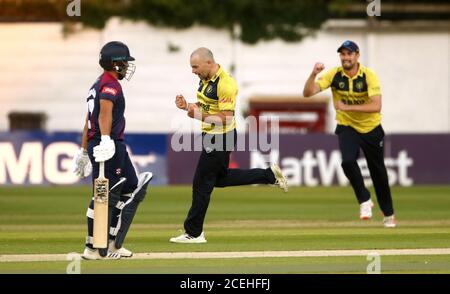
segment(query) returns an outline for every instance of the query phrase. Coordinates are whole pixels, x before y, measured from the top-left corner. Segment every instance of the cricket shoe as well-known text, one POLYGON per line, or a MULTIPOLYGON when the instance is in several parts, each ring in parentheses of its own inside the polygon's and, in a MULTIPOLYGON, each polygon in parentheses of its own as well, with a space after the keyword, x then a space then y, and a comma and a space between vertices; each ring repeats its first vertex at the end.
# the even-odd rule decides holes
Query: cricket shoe
POLYGON ((113 240, 109 241, 108 254, 112 254, 117 253, 122 257, 127 258, 132 257, 133 254, 134 253, 129 250, 123 247, 122 247, 118 249, 115 246, 115 241, 113 240))
POLYGON ((274 175, 276 180, 275 181, 274 185, 275 185, 281 188, 284 192, 288 192, 288 184, 286 179, 282 173, 281 169, 280 168, 276 163, 272 164, 270 168, 274 175))
POLYGON ((105 257, 101 256, 98 249, 93 249, 86 247, 82 255, 82 258, 86 260, 100 260, 104 259, 111 260, 116 260, 121 258, 121 255, 117 252, 108 252, 108 253, 105 257))
POLYGON ((396 223, 395 217, 394 215, 390 215, 392 216, 384 217, 383 222, 384 227, 389 228, 395 228, 397 224, 396 223))
POLYGON ((204 235, 203 231, 200 236, 196 237, 190 236, 189 234, 185 233, 184 233, 177 237, 170 238, 170 240, 168 240, 172 243, 177 243, 194 244, 207 243, 207 241, 204 236, 204 235))
POLYGON ((372 208, 374 205, 371 199, 369 199, 369 200, 360 204, 360 219, 363 220, 367 220, 371 218, 372 216, 372 208))

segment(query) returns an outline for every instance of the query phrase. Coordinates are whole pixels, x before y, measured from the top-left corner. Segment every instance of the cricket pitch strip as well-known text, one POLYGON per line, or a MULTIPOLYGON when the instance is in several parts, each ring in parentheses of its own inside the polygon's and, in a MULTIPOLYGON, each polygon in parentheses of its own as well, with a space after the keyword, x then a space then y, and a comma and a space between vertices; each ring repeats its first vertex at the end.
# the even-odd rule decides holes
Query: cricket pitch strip
MULTIPOLYGON (((264 251, 220 252, 165 252, 143 253, 136 253, 131 257, 125 259, 130 260, 144 260, 167 259, 221 259, 244 258, 272 258, 295 257, 333 257, 356 256, 366 256, 370 254, 377 254, 381 256, 394 256, 417 255, 450 255, 450 248, 428 248, 426 249, 395 249, 351 250, 322 250, 300 251, 264 251)), ((24 254, 22 255, 0 255, 0 263, 11 262, 41 262, 66 261, 68 254, 24 254)), ((71 255, 76 254, 71 252, 71 255)))

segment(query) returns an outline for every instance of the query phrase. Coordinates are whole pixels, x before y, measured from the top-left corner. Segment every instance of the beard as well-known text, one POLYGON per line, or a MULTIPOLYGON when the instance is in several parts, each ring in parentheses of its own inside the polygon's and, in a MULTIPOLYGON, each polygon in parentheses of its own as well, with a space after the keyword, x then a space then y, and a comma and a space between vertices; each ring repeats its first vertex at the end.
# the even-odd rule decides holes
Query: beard
POLYGON ((345 70, 349 70, 353 68, 355 65, 355 64, 347 62, 342 62, 342 66, 345 70))

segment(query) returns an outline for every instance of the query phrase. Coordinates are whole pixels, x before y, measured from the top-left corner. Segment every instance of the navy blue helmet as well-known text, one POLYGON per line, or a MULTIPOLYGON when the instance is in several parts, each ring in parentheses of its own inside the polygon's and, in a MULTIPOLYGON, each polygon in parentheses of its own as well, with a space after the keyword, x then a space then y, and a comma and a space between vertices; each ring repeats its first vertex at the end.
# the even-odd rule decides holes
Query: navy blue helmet
POLYGON ((128 62, 136 60, 130 54, 129 48, 124 43, 117 41, 112 41, 104 45, 101 50, 100 53, 99 63, 102 68, 107 71, 117 71, 120 80, 124 78, 130 80, 135 70, 135 65, 128 62))

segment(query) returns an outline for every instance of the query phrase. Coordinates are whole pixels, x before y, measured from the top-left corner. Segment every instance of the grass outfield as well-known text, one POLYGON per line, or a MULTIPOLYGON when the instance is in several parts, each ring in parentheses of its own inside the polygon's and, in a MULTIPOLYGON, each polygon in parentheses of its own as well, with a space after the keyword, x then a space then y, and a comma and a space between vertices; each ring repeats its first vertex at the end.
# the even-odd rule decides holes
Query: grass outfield
MULTIPOLYGON (((450 186, 426 186, 407 188, 393 188, 394 202, 399 225, 395 230, 382 228, 382 216, 377 206, 374 210, 374 218, 369 221, 358 221, 358 207, 350 188, 292 188, 287 195, 272 187, 251 187, 215 189, 206 219, 205 232, 209 243, 196 245, 170 244, 167 239, 181 232, 183 221, 191 202, 190 187, 152 187, 149 191, 148 198, 141 204, 125 246, 135 252, 198 252, 331 250, 336 249, 379 249, 450 248, 450 186)), ((12 188, 4 187, 0 189, 0 255, 19 254, 62 254, 82 251, 85 235, 85 213, 89 200, 89 187, 12 188)), ((362 256, 345 257, 311 257, 216 259, 133 260, 82 262, 82 273, 213 273, 339 273, 343 272, 364 273, 369 262, 362 256)), ((412 256, 381 256, 383 273, 450 273, 450 255, 412 256)), ((0 273, 65 273, 68 262, 0 262, 0 273)))

